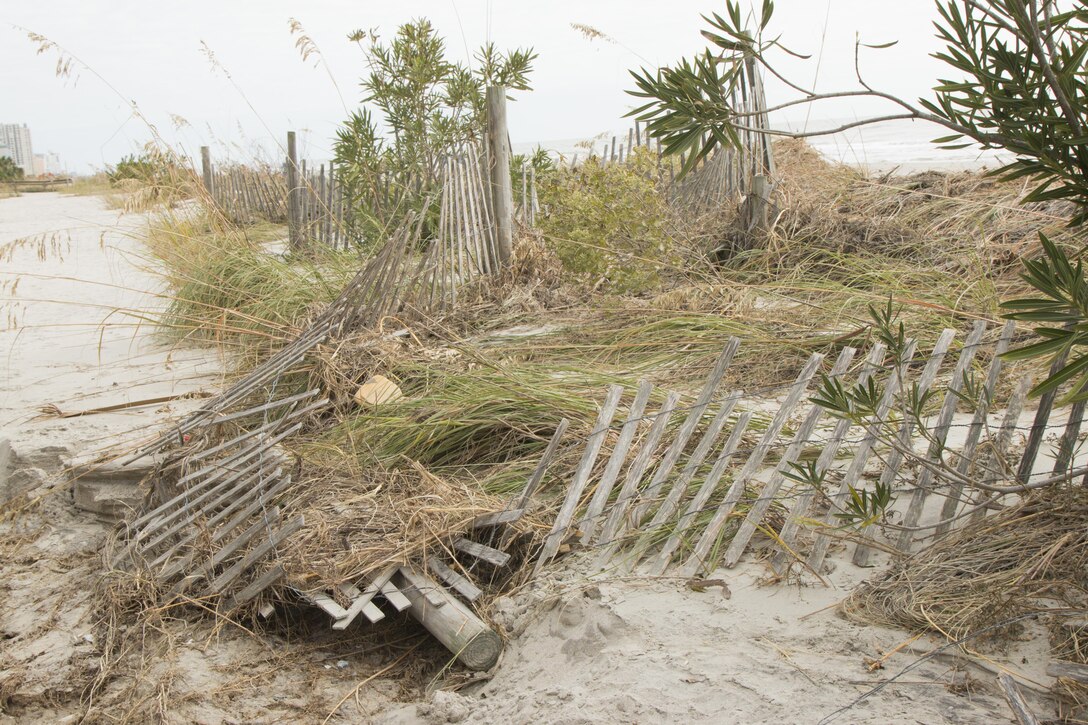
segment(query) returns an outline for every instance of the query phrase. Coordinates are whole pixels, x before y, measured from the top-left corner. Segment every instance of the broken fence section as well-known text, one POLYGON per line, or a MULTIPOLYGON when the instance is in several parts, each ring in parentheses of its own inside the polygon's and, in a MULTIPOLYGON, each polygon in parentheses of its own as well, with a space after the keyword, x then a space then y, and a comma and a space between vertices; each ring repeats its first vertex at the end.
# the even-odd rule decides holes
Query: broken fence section
MULTIPOLYGON (((670 572, 689 577, 738 563, 757 537, 779 572, 797 560, 818 574, 833 541, 854 539, 853 561, 866 566, 874 548, 905 552, 1001 505, 1000 482, 1012 482, 1020 465, 1032 470, 1046 461, 1011 461, 1009 452, 1029 383, 1016 385, 1000 413, 995 396, 1014 328, 1011 322, 1003 327, 996 342, 983 345, 988 325, 978 321, 956 355, 952 354, 955 332, 946 329, 923 358, 910 340, 895 360, 879 342, 857 363, 855 349, 845 347, 829 367, 821 355, 812 355, 772 408, 735 390, 724 392, 722 382, 741 343, 734 338, 726 345, 694 403, 679 407, 677 393, 662 393, 643 380, 624 412, 620 386, 611 387, 535 566, 538 572, 562 550, 590 549, 601 569, 640 567, 654 576, 670 572), (871 410, 861 419, 832 413, 814 401, 823 375, 845 387, 878 391, 871 410), (893 518, 860 527, 852 502, 892 490, 902 504, 893 518), (985 370, 976 364, 977 353, 985 346, 992 355, 985 370), (923 426, 908 410, 925 400, 923 426)), ((1068 420, 1044 428, 1063 431, 1053 472, 1069 469, 1083 410, 1073 410, 1068 420)), ((1050 467, 1032 478, 1052 476, 1050 467)))

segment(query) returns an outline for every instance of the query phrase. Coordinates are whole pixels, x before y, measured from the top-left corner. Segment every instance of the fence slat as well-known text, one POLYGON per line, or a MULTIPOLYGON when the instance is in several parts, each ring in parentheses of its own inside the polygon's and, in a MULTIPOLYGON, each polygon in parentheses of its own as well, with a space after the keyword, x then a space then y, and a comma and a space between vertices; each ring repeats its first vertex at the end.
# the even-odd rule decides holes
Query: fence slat
POLYGON ((763 461, 792 411, 800 400, 823 359, 822 354, 813 354, 797 377, 781 407, 773 418, 759 443, 732 484, 682 570, 684 576, 692 577, 701 568, 712 566, 709 558, 712 549, 721 531, 743 494, 747 483, 758 471, 763 461))
MULTIPOLYGON (((730 544, 723 558, 723 565, 728 568, 734 567, 741 557, 757 527, 769 509, 780 488, 786 480, 786 473, 796 460, 811 437, 824 411, 820 406, 814 404, 795 434, 794 438, 785 452, 770 479, 753 504, 730 544)), ((856 353, 855 348, 845 347, 840 354, 828 375, 838 377, 846 372, 856 353)))
MULTIPOLYGON (((910 450, 912 444, 915 421, 908 412, 904 411, 903 418, 896 438, 898 445, 889 452, 879 483, 890 489, 896 480, 904 454, 900 448, 910 450)), ((939 338, 911 394, 916 392, 919 399, 925 396, 936 379, 941 365, 954 338, 955 330, 945 329, 939 338)), ((862 530, 860 540, 856 546, 852 560, 856 566, 867 566, 872 550, 868 543, 875 538, 875 526, 870 526, 862 530)))

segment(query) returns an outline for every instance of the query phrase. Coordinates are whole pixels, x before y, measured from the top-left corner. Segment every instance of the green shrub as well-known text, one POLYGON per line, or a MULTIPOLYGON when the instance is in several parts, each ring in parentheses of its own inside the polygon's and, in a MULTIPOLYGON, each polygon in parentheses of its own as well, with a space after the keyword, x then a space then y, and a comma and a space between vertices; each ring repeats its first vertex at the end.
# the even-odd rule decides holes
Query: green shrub
POLYGON ((566 269, 575 274, 605 280, 615 291, 638 291, 658 286, 664 268, 673 266, 675 259, 674 241, 668 232, 669 208, 665 195, 657 188, 657 158, 646 149, 636 148, 631 159, 625 164, 603 163, 594 156, 575 170, 562 169, 538 179, 538 195, 544 211, 539 226, 556 249, 566 269))
POLYGON ((23 169, 15 164, 13 160, 9 157, 4 156, 0 158, 0 181, 16 181, 22 179, 24 175, 23 169))
POLYGON ((148 183, 154 183, 160 175, 159 165, 148 154, 142 154, 138 156, 130 154, 122 158, 113 169, 107 171, 107 175, 112 185, 117 185, 126 180, 133 180, 148 183))

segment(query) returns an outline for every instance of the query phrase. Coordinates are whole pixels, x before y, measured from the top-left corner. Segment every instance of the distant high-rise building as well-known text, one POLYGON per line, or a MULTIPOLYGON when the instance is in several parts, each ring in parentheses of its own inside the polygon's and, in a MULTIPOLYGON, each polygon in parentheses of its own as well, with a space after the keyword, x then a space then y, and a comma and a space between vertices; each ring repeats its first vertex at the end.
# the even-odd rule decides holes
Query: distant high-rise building
POLYGON ((23 169, 24 173, 28 175, 34 174, 34 159, 29 128, 24 124, 0 124, 0 148, 7 147, 9 153, 3 154, 10 156, 16 165, 23 169))

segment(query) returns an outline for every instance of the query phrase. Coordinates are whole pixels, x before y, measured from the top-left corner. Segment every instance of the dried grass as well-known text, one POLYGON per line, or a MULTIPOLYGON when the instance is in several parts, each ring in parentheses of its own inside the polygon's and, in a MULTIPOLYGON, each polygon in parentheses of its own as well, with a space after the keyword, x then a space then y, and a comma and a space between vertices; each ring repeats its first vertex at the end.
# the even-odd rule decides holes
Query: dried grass
POLYGON ((999 512, 963 527, 916 554, 894 565, 885 573, 856 590, 841 606, 845 615, 854 620, 901 627, 914 631, 936 631, 954 640, 970 636, 1020 615, 1062 607, 1083 609, 1088 602, 1088 491, 1080 488, 1051 489, 1033 495, 999 512))

